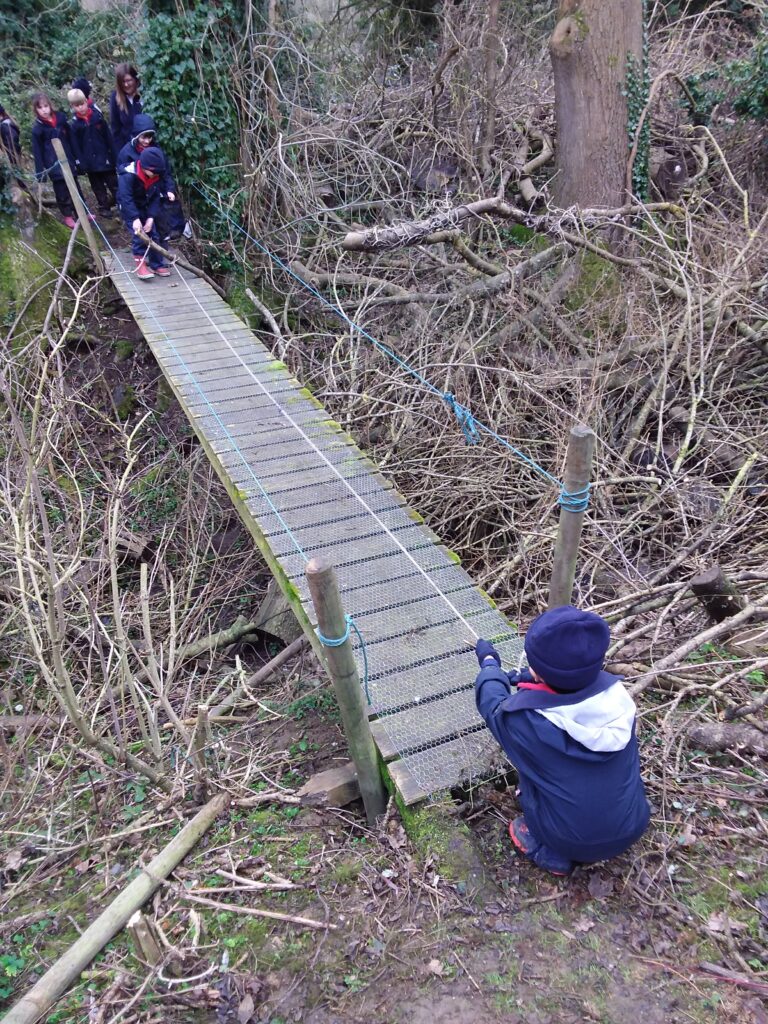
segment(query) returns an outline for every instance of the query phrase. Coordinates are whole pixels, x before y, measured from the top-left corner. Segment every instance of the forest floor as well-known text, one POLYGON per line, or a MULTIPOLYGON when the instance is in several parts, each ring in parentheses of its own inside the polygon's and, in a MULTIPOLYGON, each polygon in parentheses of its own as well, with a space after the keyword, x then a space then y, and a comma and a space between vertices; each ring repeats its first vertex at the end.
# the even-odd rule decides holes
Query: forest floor
MULTIPOLYGON (((155 1022, 412 1024, 489 1022, 634 1024, 641 1014, 647 1024, 720 1021, 767 1024, 768 979, 758 980, 768 939, 767 793, 749 757, 726 759, 660 740, 655 696, 646 695, 640 729, 644 770, 654 814, 650 832, 627 855, 605 865, 580 869, 568 880, 555 880, 516 858, 506 837, 506 821, 515 814, 514 783, 503 781, 453 796, 442 808, 456 823, 468 825, 486 869, 482 885, 462 877, 429 837, 409 838, 393 806, 379 830, 368 829, 360 805, 341 810, 302 807, 277 799, 252 808, 235 808, 220 818, 147 907, 167 941, 167 962, 159 972, 142 965, 122 932, 45 1019, 52 1024, 151 1024, 155 1022), (211 908, 195 900, 231 901, 232 876, 278 878, 291 887, 238 894, 230 909, 211 908), (314 919, 327 929, 244 915, 243 906, 314 919), (724 961, 730 966, 717 979, 700 966, 724 961)), ((65 726, 54 733, 20 732, 3 740, 5 825, 0 842, 0 1007, 11 1005, 171 836, 194 807, 189 797, 169 802, 95 752, 75 747, 65 726)), ((89 322, 94 341, 68 352, 68 378, 96 441, 109 456, 110 430, 100 437, 96 408, 129 423, 151 410, 154 427, 125 510, 130 528, 157 538, 188 529, 189 496, 202 480, 207 488, 206 551, 238 568, 237 582, 215 592, 213 629, 255 609, 267 585, 266 567, 249 550, 249 541, 208 468, 127 311, 107 298, 89 322)), ((250 792, 292 792, 310 775, 345 759, 345 745, 331 693, 312 657, 303 654, 258 691, 258 713, 214 732, 211 749, 213 779, 247 777, 250 792)), ((13 671, 3 685, 3 704, 26 712, 50 711, 34 671, 13 671)), ((253 671, 275 651, 268 639, 217 655, 202 673, 203 680, 241 666, 253 671)), ((137 573, 124 565, 120 583, 130 591, 137 573)))

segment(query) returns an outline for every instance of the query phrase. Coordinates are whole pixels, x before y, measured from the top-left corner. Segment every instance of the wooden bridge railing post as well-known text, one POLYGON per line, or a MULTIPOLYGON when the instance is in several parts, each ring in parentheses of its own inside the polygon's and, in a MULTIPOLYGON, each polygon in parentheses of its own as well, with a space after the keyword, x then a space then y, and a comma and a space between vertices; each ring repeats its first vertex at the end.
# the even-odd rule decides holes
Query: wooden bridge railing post
POLYGON ((105 274, 105 269, 95 234, 86 209, 78 189, 73 172, 60 139, 54 137, 52 144, 63 173, 73 204, 77 212, 79 221, 91 250, 97 270, 101 274, 105 274))
MULTIPOLYGON (((378 816, 386 809, 387 795, 379 770, 377 753, 369 725, 363 694, 350 640, 348 639, 339 646, 326 646, 324 649, 350 752, 356 768, 360 789, 369 823, 373 824, 378 816)), ((342 638, 347 632, 347 625, 334 570, 331 564, 322 558, 313 558, 306 567, 306 575, 321 636, 333 639, 342 638)))
MULTIPOLYGON (((570 511, 561 506, 560 516, 548 602, 549 609, 571 603, 579 546, 583 525, 585 511, 570 511)), ((595 435, 591 428, 583 424, 576 424, 570 431, 564 478, 564 489, 571 494, 584 492, 590 481, 595 435)))

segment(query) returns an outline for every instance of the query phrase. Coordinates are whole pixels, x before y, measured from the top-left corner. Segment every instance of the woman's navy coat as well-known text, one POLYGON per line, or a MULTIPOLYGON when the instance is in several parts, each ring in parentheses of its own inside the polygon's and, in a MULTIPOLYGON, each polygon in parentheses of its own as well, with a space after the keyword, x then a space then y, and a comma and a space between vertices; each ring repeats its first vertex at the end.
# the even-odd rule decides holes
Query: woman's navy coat
POLYGON ((114 89, 110 96, 110 122, 115 151, 119 153, 123 146, 130 141, 133 135, 133 122, 136 115, 142 112, 142 103, 140 97, 136 97, 132 103, 130 99, 126 99, 127 109, 123 110, 117 100, 116 92, 114 89))

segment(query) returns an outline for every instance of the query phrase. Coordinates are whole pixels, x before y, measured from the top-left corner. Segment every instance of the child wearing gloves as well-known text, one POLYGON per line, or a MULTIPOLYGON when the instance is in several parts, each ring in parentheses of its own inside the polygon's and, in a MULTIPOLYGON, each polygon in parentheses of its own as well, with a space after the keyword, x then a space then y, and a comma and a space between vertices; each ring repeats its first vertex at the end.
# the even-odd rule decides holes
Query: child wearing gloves
POLYGON ((510 838, 520 853, 554 875, 568 875, 576 863, 590 863, 619 855, 643 835, 651 817, 641 777, 635 726, 635 705, 618 677, 602 670, 610 639, 609 626, 599 615, 567 605, 544 612, 533 621, 524 639, 528 670, 508 673, 501 669, 501 659, 491 643, 480 638, 475 647, 481 669, 475 683, 477 709, 519 774, 519 800, 523 813, 509 824, 510 838))

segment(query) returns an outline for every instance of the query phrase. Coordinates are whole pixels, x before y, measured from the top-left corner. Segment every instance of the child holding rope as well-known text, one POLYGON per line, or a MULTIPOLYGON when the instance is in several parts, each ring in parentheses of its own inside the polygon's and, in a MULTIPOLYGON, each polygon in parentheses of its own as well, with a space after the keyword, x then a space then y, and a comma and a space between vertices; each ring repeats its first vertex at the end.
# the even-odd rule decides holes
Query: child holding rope
POLYGON ((136 264, 137 277, 141 280, 150 280, 156 276, 168 277, 172 273, 161 255, 139 236, 140 231, 159 244, 159 236, 155 223, 160 210, 163 177, 166 167, 164 155, 160 149, 151 146, 143 150, 136 161, 126 166, 118 181, 118 195, 121 211, 126 225, 132 233, 132 250, 136 264))
POLYGON ((509 673, 502 670, 500 657, 491 643, 480 638, 475 647, 481 670, 476 679, 475 692, 478 711, 518 772, 520 804, 524 813, 509 824, 509 835, 518 852, 552 874, 569 875, 576 862, 589 863, 617 856, 644 834, 650 814, 640 774, 635 725, 635 705, 618 677, 602 670, 610 639, 608 624, 598 615, 568 605, 544 612, 533 621, 524 639, 528 670, 509 673))

